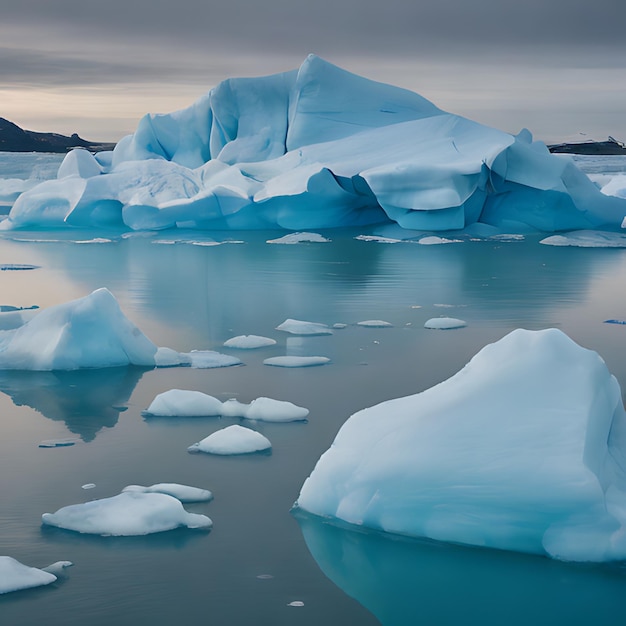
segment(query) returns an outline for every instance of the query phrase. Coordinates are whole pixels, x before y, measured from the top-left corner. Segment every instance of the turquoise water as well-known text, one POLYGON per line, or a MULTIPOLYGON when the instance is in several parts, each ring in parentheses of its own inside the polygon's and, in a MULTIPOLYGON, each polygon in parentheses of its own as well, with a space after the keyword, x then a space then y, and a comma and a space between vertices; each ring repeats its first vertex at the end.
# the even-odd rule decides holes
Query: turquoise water
POLYGON ((118 299, 124 311, 156 344, 180 350, 213 349, 240 356, 246 366, 211 370, 126 368, 68 373, 0 373, 0 552, 39 568, 59 559, 76 563, 61 580, 49 587, 0 596, 1 625, 110 625, 195 623, 280 625, 315 624, 609 624, 622 618, 626 573, 620 564, 598 566, 565 564, 538 557, 395 538, 327 524, 289 513, 302 484, 343 423, 355 411, 385 400, 418 392, 451 376, 484 346, 516 328, 560 328, 582 345, 599 352, 626 391, 626 326, 603 324, 605 319, 626 319, 626 250, 557 248, 540 245, 536 237, 513 243, 479 242, 434 246, 377 244, 353 240, 354 232, 334 232, 328 244, 266 245, 277 233, 236 233, 245 243, 206 247, 187 244, 156 245, 153 238, 134 238, 105 243, 77 244, 98 234, 55 235, 50 233, 16 233, 0 241, 0 264, 33 264, 38 270, 0 272, 0 305, 47 307, 107 286, 118 299), (177 482, 212 490, 213 502, 185 506, 214 519, 211 533, 183 530, 136 538, 91 537, 40 526, 41 514, 74 503, 115 495, 127 484, 177 482), (187 454, 187 446, 238 419, 145 419, 141 414, 157 393, 173 388, 196 389, 225 400, 234 397, 245 403, 264 395, 310 408, 308 423, 255 424, 273 444, 272 455, 225 458, 187 454), (287 318, 349 325, 330 336, 297 338, 273 329, 287 318), (332 363, 321 367, 288 370, 263 366, 262 359, 287 353, 330 356, 332 363), (222 349, 223 341, 239 333, 275 337, 278 345, 248 352, 222 349), (451 331, 424 330, 425 320, 441 315, 463 318, 468 327, 451 331), (51 449, 38 448, 41 440, 70 438, 74 446, 51 449), (370 319, 387 320, 393 328, 362 328, 355 323, 370 319))

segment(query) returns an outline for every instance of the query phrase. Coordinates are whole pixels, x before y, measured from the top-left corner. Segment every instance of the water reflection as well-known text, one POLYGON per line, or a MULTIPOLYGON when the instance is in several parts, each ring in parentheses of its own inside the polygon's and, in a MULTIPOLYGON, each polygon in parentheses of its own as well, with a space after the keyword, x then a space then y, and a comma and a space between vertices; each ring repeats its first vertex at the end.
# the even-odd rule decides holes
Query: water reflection
POLYGON ((563 563, 545 558, 501 551, 465 547, 426 541, 414 541, 332 525, 324 520, 297 511, 296 516, 310 552, 325 575, 374 614, 383 625, 394 626, 480 624, 486 626, 514 626, 566 624, 612 624, 621 613, 626 586, 626 567, 622 564, 595 565, 563 563))
POLYGON ((8 395, 17 406, 28 406, 51 420, 63 421, 70 432, 79 435, 82 440, 86 442, 93 440, 102 428, 111 428, 116 425, 120 414, 146 369, 137 367, 117 367, 74 371, 37 372, 19 371, 0 371, 0 391, 8 395))

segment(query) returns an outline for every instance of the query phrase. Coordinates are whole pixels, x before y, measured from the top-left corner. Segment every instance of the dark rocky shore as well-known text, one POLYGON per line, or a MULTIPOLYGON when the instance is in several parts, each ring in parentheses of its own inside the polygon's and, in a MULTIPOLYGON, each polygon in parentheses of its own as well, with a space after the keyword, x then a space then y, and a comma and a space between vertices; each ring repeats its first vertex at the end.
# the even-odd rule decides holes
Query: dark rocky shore
POLYGON ((73 148, 80 147, 93 151, 112 150, 115 143, 95 142, 84 140, 76 134, 69 136, 53 133, 43 133, 25 130, 4 118, 0 118, 0 151, 13 152, 32 152, 65 153, 73 148))
POLYGON ((620 142, 610 136, 607 141, 598 142, 594 141, 575 143, 565 143, 550 145, 548 147, 551 153, 579 154, 582 155, 626 155, 626 147, 624 143, 620 142))

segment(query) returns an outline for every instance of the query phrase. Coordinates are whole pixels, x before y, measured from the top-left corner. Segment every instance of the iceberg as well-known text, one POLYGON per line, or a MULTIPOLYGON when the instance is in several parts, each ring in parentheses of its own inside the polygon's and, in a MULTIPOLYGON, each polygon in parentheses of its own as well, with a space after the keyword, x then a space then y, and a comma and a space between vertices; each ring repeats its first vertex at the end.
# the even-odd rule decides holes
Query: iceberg
POLYGON ((605 561, 626 559, 626 417, 619 384, 597 352, 582 348, 557 329, 534 331, 519 329, 481 350, 462 370, 449 379, 417 395, 387 401, 354 414, 341 428, 329 450, 322 455, 300 492, 296 506, 315 515, 329 517, 391 533, 471 545, 540 554, 571 561, 605 561))
POLYGON ((259 432, 237 425, 233 425, 217 431, 200 441, 189 447, 188 451, 192 453, 201 452, 218 455, 238 455, 255 453, 271 449, 271 442, 259 432))
POLYGON ((285 229, 302 233, 321 229, 395 223, 404 229, 427 231, 459 230, 481 223, 509 232, 597 229, 618 231, 626 215, 626 198, 604 194, 570 159, 553 155, 525 129, 515 136, 444 111, 416 93, 354 75, 311 54, 297 70, 258 78, 233 78, 223 81, 187 108, 168 114, 148 114, 141 119, 134 134, 121 139, 113 151, 92 155, 83 149, 70 152, 59 169, 57 178, 23 190, 0 227, 4 229, 85 227, 94 228, 122 227, 134 230, 158 230, 176 227, 217 230, 248 229, 285 229))
POLYGON ((133 365, 154 367, 157 348, 122 312, 114 296, 104 287, 85 297, 44 309, 16 328, 0 331, 0 369, 23 370, 66 370, 133 365))
MULTIPOLYGON (((47 585, 56 581, 58 577, 53 573, 41 569, 27 566, 13 558, 8 556, 0 556, 0 594, 47 585)), ((72 564, 68 562, 58 562, 63 564, 64 567, 72 564)))
POLYGON ((135 536, 167 531, 182 527, 194 529, 211 529, 212 521, 204 515, 188 513, 177 498, 161 493, 147 493, 136 491, 127 491, 111 497, 63 507, 54 513, 43 513, 41 523, 81 533, 108 536, 135 536))

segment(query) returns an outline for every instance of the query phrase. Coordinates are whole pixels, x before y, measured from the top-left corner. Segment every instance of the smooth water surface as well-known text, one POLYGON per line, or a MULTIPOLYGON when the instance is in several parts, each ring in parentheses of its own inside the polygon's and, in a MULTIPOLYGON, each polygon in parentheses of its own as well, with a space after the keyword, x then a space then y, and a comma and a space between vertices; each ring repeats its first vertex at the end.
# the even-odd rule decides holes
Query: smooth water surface
POLYGON ((26 626, 38 624, 77 626, 207 624, 243 625, 366 624, 611 624, 622 618, 626 573, 620 564, 592 566, 566 564, 539 557, 400 539, 290 514, 302 484, 345 420, 355 411, 391 398, 417 393, 451 376, 484 346, 516 328, 560 328, 582 345, 599 352, 626 391, 626 325, 604 324, 606 319, 626 319, 626 250, 558 248, 541 245, 537 236, 514 242, 488 241, 429 246, 406 243, 390 245, 354 240, 355 232, 326 232, 332 243, 277 245, 264 243, 280 233, 210 233, 215 240, 234 239, 244 242, 207 247, 207 233, 162 233, 96 243, 102 233, 6 233, 0 244, 0 264, 31 264, 38 269, 0 272, 0 305, 47 307, 107 286, 118 299, 124 311, 156 344, 180 350, 212 349, 239 356, 245 366, 209 370, 117 368, 77 372, 0 372, 0 553, 40 568, 60 559, 75 562, 62 579, 48 587, 0 596, 0 624, 26 626), (213 518, 211 533, 183 530, 136 538, 93 537, 41 526, 41 515, 69 504, 115 495, 126 485, 178 482, 212 490, 215 500, 185 507, 213 518), (173 388, 190 389, 247 402, 261 396, 290 401, 311 410, 307 423, 253 423, 226 418, 150 419, 141 414, 157 393, 173 388), (272 454, 225 458, 187 453, 187 446, 234 422, 253 427, 271 439, 272 454), (287 318, 348 325, 329 336, 295 337, 274 329, 287 318), (287 354, 331 357, 330 365, 289 370, 262 365, 264 358, 287 354), (224 340, 242 333, 276 338, 278 344, 250 352, 222 348, 224 340), (440 315, 462 318, 468 327, 449 331, 425 330, 424 321, 440 315), (39 442, 56 439, 72 440, 72 447, 39 448, 39 442), (392 323, 392 328, 365 328, 356 322, 377 319, 392 323))

